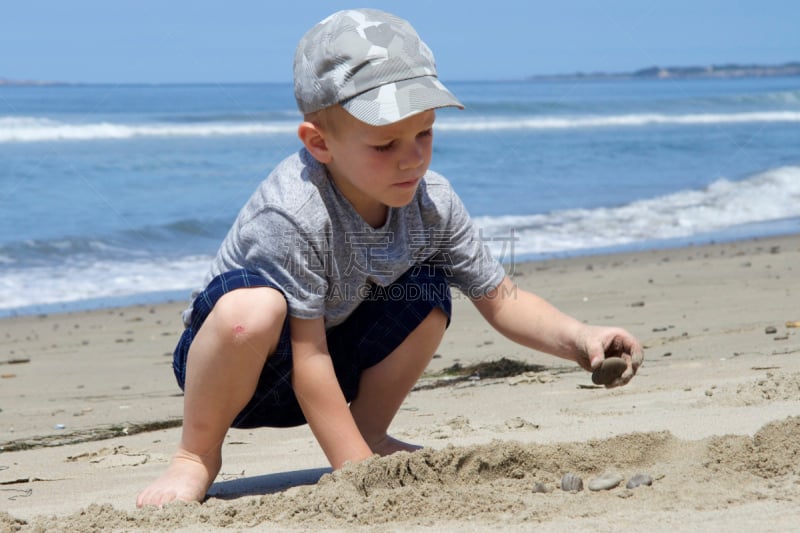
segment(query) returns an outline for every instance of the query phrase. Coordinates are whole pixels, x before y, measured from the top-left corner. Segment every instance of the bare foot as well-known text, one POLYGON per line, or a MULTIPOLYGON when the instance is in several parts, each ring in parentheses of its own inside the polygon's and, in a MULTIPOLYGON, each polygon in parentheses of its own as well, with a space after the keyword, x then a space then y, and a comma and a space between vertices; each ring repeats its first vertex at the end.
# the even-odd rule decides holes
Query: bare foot
POLYGON ((404 442, 387 435, 386 434, 383 438, 374 443, 369 443, 372 452, 381 456, 386 456, 397 452, 404 451, 413 452, 422 448, 422 446, 404 442))
POLYGON ((161 507, 165 504, 177 500, 190 502, 203 500, 208 489, 221 468, 221 449, 206 456, 198 456, 179 448, 166 471, 155 481, 141 492, 137 498, 137 507, 143 507, 149 505, 161 507))

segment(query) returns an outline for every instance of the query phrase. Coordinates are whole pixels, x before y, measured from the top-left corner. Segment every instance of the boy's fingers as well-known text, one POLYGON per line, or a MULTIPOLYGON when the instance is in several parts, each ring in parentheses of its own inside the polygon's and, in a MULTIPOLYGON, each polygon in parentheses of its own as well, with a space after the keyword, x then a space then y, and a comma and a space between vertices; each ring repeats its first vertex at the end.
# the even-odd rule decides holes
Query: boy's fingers
POLYGON ((633 359, 632 356, 626 353, 621 356, 626 363, 626 369, 620 377, 623 383, 621 384, 625 384, 630 381, 636 372, 636 368, 633 363, 633 359))
POLYGON ((591 370, 595 370, 601 365, 605 358, 605 352, 601 344, 594 344, 588 351, 589 361, 591 370))
POLYGON ((638 369, 638 367, 642 365, 644 358, 644 353, 643 349, 640 345, 636 344, 632 347, 631 354, 631 358, 634 369, 638 369))
POLYGON ((616 332, 605 339, 601 338, 594 339, 587 347, 587 354, 589 361, 589 371, 596 371, 608 357, 621 357, 625 362, 627 367, 624 373, 608 386, 613 387, 623 385, 630 381, 643 362, 644 354, 641 345, 627 332, 616 332))
POLYGON ((607 356, 619 357, 625 362, 626 366, 625 370, 617 379, 605 386, 612 388, 622 386, 626 384, 632 379, 643 362, 644 356, 643 348, 636 340, 628 335, 625 334, 615 337, 609 345, 610 349, 608 354, 604 354, 604 358, 607 356))

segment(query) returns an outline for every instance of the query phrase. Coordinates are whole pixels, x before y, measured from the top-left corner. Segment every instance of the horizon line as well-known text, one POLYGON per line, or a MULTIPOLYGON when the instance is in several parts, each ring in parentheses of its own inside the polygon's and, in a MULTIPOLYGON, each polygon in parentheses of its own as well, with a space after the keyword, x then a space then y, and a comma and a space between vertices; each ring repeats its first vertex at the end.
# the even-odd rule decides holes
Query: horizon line
MULTIPOLYGON (((720 73, 745 70, 750 71, 777 69, 786 69, 786 73, 765 74, 773 76, 787 75, 792 76, 800 75, 800 60, 791 60, 779 63, 714 63, 702 65, 682 65, 663 66, 655 65, 627 71, 579 71, 550 74, 534 74, 521 77, 474 79, 449 79, 448 83, 522 82, 529 81, 599 79, 663 79, 672 77, 695 78, 704 78, 747 77, 747 74, 733 74, 729 76, 720 73), (676 76, 669 76, 674 71, 676 76)), ((0 76, 0 87, 17 86, 83 86, 92 85, 107 86, 112 85, 139 86, 216 85, 269 85, 292 84, 292 80, 277 81, 273 80, 251 81, 125 81, 121 82, 107 81, 73 81, 18 79, 0 76)))

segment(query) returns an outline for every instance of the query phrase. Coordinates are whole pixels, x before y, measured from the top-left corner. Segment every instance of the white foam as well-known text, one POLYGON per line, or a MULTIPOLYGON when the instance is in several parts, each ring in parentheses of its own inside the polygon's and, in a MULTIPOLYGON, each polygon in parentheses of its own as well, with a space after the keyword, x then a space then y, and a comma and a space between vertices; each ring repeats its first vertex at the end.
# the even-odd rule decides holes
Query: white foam
MULTIPOLYGON (((60 141, 84 141, 110 139, 127 139, 143 137, 190 137, 288 135, 296 133, 297 122, 255 122, 251 123, 213 122, 182 124, 154 123, 150 124, 128 124, 104 122, 94 123, 69 123, 38 117, 0 117, 0 143, 60 141)), ((639 127, 651 125, 702 125, 756 123, 800 123, 800 111, 764 111, 759 112, 691 114, 672 115, 652 113, 613 115, 567 116, 534 116, 504 119, 496 118, 475 119, 449 118, 438 122, 436 128, 440 131, 457 131, 548 130, 611 127, 639 127)))
POLYGON ((121 124, 104 122, 96 123, 66 123, 43 118, 31 117, 0 117, 0 143, 20 142, 67 141, 82 141, 108 139, 128 139, 140 137, 193 137, 292 134, 296 132, 297 124, 293 122, 251 123, 247 124, 235 123, 167 124, 163 123, 145 124, 121 124))
POLYGON ((7 268, 0 279, 0 311, 16 309, 32 306, 74 302, 85 300, 122 297, 145 293, 185 290, 187 299, 191 291, 201 284, 212 258, 203 256, 195 256, 171 261, 163 260, 130 262, 116 261, 103 261, 95 262, 80 259, 68 261, 58 267, 30 267, 23 269, 7 268))
POLYGON ((514 235, 514 253, 519 254, 539 254, 616 246, 640 242, 686 237, 723 230, 735 226, 800 217, 800 166, 787 166, 760 173, 742 181, 717 180, 704 190, 688 190, 612 208, 576 209, 527 216, 477 217, 476 224, 482 229, 494 254, 508 256, 508 239, 514 235))
POLYGON ((788 111, 765 111, 763 112, 720 113, 668 115, 651 113, 601 116, 548 116, 512 119, 491 119, 467 121, 450 120, 437 123, 437 131, 478 131, 574 129, 608 127, 636 127, 652 125, 704 125, 753 123, 764 122, 769 123, 800 122, 800 112, 788 111))

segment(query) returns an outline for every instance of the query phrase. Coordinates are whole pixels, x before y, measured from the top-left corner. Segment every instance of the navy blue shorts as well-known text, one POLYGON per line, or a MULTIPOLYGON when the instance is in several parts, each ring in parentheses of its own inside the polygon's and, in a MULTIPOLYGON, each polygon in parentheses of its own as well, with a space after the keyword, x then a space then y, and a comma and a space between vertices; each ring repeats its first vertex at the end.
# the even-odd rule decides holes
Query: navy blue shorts
MULTIPOLYGON (((450 320, 451 313, 451 295, 446 276, 441 270, 422 266, 408 271, 389 287, 372 286, 367 297, 344 323, 327 330, 327 341, 337 378, 347 401, 352 401, 357 395, 360 377, 364 370, 380 362, 397 348, 434 308, 440 308, 450 320)), ((291 386, 292 356, 288 316, 275 352, 269 356, 260 376, 254 396, 232 423, 232 427, 243 428, 264 427, 290 427, 307 423, 291 386)), ((270 287, 281 290, 264 277, 246 270, 234 270, 215 277, 194 301, 191 324, 184 331, 174 353, 173 368, 179 387, 184 388, 187 357, 191 343, 211 310, 221 296, 235 289, 254 287, 270 287)))

